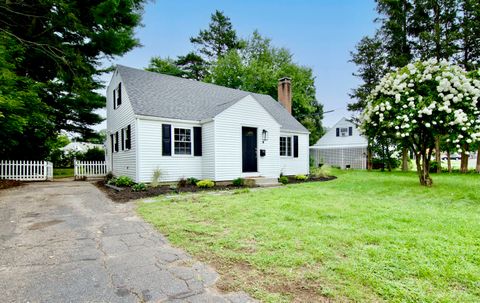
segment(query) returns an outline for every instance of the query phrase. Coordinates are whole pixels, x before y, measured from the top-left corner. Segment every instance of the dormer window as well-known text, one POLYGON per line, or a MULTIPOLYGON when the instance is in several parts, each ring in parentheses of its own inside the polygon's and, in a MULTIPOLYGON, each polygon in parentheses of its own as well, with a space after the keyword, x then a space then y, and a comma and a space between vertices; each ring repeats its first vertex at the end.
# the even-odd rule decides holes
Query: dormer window
POLYGON ((339 127, 341 128, 336 128, 336 136, 339 137, 345 137, 352 136, 353 134, 353 127, 339 127))
POLYGON ((119 83, 117 87, 113 91, 113 101, 114 109, 118 108, 121 105, 122 101, 121 87, 121 83, 119 83))

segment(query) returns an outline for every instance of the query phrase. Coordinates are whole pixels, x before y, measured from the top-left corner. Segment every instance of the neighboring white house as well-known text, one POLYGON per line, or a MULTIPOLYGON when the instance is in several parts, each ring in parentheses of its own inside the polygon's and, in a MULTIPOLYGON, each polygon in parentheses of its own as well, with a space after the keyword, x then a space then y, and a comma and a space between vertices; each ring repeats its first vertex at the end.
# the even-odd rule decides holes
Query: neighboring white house
POLYGON ((88 151, 90 149, 98 148, 103 150, 105 145, 101 144, 95 144, 87 142, 72 142, 60 149, 65 153, 72 152, 79 152, 84 153, 88 151))
POLYGON ((367 163, 367 139, 362 136, 353 122, 345 118, 341 118, 332 128, 328 130, 326 134, 319 139, 316 144, 310 147, 310 156, 314 161, 314 165, 317 166, 320 164, 328 164, 333 166, 337 166, 343 169, 347 168, 362 169, 366 169, 367 163))
POLYGON ((309 132, 291 114, 291 84, 288 78, 279 79, 279 97, 281 104, 269 96, 247 92, 192 80, 155 73, 118 65, 107 89, 107 161, 114 175, 126 175, 138 182, 150 182, 154 171, 160 168, 162 181, 176 181, 181 178, 194 177, 200 179, 211 179, 217 181, 232 180, 239 177, 255 177, 276 178, 282 173, 286 175, 309 174, 309 132))

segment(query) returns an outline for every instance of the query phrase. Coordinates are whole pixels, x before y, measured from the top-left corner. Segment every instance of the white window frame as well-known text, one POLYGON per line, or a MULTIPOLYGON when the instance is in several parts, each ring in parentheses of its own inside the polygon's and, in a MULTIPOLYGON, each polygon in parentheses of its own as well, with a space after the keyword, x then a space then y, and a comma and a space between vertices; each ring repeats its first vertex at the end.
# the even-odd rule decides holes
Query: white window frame
POLYGON ((283 157, 293 157, 293 140, 292 136, 288 136, 284 135, 286 136, 280 136, 279 144, 279 148, 280 156, 283 157), (285 155, 282 155, 282 143, 281 145, 282 138, 285 138, 285 155), (288 148, 289 147, 291 148, 288 148))
MULTIPOLYGON (((124 147, 123 151, 127 151, 131 150, 131 142, 130 142, 130 148, 127 148, 127 138, 128 128, 128 124, 126 127, 122 128, 123 136, 123 147, 124 147)), ((130 137, 130 141, 131 141, 131 139, 130 137)), ((130 136, 131 137, 131 133, 130 136)))
POLYGON ((193 129, 194 128, 190 127, 172 126, 172 132, 171 136, 172 140, 172 148, 173 150, 172 155, 177 156, 193 156, 193 147, 194 149, 193 142, 193 129), (175 137, 175 130, 178 130, 176 129, 188 130, 190 134, 190 141, 177 141, 175 137), (177 142, 189 142, 190 144, 190 153, 177 153, 175 146, 176 141, 177 142))

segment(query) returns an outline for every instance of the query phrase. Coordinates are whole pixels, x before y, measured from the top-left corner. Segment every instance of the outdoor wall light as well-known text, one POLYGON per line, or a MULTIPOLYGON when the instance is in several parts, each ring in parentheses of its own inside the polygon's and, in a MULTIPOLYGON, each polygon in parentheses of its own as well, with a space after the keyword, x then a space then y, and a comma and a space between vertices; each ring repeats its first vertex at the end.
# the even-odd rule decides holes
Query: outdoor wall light
POLYGON ((264 129, 263 128, 262 135, 262 143, 265 143, 263 142, 268 141, 268 131, 264 129))

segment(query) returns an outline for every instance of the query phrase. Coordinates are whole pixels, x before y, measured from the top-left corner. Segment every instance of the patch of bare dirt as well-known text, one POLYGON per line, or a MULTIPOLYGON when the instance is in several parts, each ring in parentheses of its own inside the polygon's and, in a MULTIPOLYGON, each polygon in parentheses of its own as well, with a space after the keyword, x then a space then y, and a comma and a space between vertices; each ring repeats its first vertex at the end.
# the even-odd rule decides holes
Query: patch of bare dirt
POLYGON ((0 190, 5 189, 16 187, 24 185, 24 183, 20 181, 10 180, 0 180, 0 190))
POLYGON ((307 279, 294 279, 286 277, 274 272, 264 272, 257 269, 248 263, 244 261, 227 262, 210 255, 199 259, 215 268, 217 272, 221 275, 221 279, 217 282, 216 287, 223 292, 232 292, 250 289, 262 289, 267 292, 279 294, 291 298, 290 302, 294 303, 315 302, 333 302, 333 300, 321 294, 322 286, 320 282, 307 279))
POLYGON ((141 191, 135 192, 130 188, 126 188, 120 191, 110 188, 106 186, 104 181, 98 181, 94 184, 105 193, 106 193, 108 197, 112 200, 116 202, 127 202, 133 200, 139 199, 156 196, 169 193, 172 193, 172 191, 168 185, 161 186, 155 187, 148 187, 146 191, 141 191))

